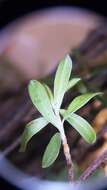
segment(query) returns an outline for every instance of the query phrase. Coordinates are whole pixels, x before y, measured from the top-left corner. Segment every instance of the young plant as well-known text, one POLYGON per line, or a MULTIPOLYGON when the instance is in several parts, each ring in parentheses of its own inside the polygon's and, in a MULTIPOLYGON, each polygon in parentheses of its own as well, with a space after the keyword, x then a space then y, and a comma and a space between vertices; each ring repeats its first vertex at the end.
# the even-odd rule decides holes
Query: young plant
POLYGON ((67 140, 64 129, 64 123, 65 119, 70 125, 68 126, 74 127, 87 143, 94 143, 96 139, 96 133, 88 122, 77 114, 75 112, 83 106, 91 99, 97 95, 101 94, 99 93, 87 93, 74 98, 67 108, 65 111, 65 109, 61 109, 62 102, 65 94, 68 90, 78 83, 81 79, 79 78, 70 78, 72 67, 72 61, 68 54, 59 64, 58 68, 56 72, 54 83, 54 92, 52 95, 51 89, 45 84, 41 84, 39 81, 35 80, 31 80, 28 86, 28 89, 31 100, 34 105, 41 114, 42 116, 39 118, 35 119, 26 125, 25 129, 22 136, 21 146, 20 151, 25 151, 27 144, 32 137, 33 136, 45 127, 46 127, 48 123, 50 123, 55 127, 57 128, 58 132, 54 134, 46 148, 46 149, 43 156, 42 165, 43 168, 49 167, 55 161, 58 156, 60 149, 62 143, 64 153, 66 160, 69 180, 71 181, 74 179, 73 170, 73 165, 70 153, 69 144, 68 146, 67 140))

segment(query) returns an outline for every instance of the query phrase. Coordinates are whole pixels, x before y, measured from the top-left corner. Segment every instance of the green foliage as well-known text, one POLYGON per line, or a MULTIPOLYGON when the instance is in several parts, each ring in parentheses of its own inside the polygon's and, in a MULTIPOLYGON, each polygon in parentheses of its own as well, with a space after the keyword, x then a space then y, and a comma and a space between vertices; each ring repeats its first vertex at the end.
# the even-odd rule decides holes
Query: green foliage
POLYGON ((69 105, 66 112, 65 112, 64 116, 65 118, 69 116, 69 114, 76 112, 76 111, 82 107, 87 103, 88 103, 88 101, 92 99, 94 97, 102 93, 99 93, 101 92, 97 93, 87 93, 79 96, 75 98, 74 99, 69 105))
POLYGON ((70 76, 72 67, 72 62, 69 56, 67 55, 60 63, 56 72, 54 83, 54 108, 57 114, 59 110, 62 103, 63 98, 65 93, 66 92, 69 81, 70 76))
POLYGON ((68 54, 60 63, 56 72, 54 83, 54 94, 53 94, 48 86, 39 82, 36 80, 31 80, 28 87, 29 94, 33 104, 42 115, 43 117, 36 119, 31 122, 26 126, 22 136, 21 149, 23 152, 26 148, 27 144, 32 137, 34 135, 44 128, 48 123, 50 123, 56 127, 59 132, 54 135, 51 139, 46 149, 43 157, 42 166, 44 168, 49 167, 56 159, 59 153, 61 144, 61 138, 63 142, 64 133, 64 129, 63 124, 64 120, 67 120, 71 126, 75 128, 84 139, 86 142, 90 143, 94 143, 96 139, 96 135, 93 129, 87 121, 81 117, 74 113, 75 112, 83 106, 90 100, 97 95, 101 94, 99 93, 87 93, 79 96, 75 98, 74 99, 70 104, 67 109, 68 110, 61 109, 62 102, 65 94, 68 90, 78 83, 81 79, 79 78, 70 78, 72 67, 72 61, 69 56, 68 54), (63 119, 61 119, 60 113, 63 117, 63 119))
POLYGON ((45 127, 48 123, 43 117, 36 119, 32 121, 27 124, 23 133, 22 138, 20 152, 24 152, 26 148, 27 144, 32 137, 45 127))
POLYGON ((87 143, 94 143, 96 140, 96 134, 94 130, 91 126, 85 119, 74 113, 70 114, 66 120, 70 123, 71 126, 75 128, 87 143))
POLYGON ((87 93, 83 95, 81 95, 77 97, 72 101, 68 107, 68 111, 71 113, 75 112, 82 107, 90 100, 94 97, 102 93, 87 93))
POLYGON ((71 79, 68 83, 67 87, 67 91, 76 85, 81 79, 79 78, 75 78, 71 79))
POLYGON ((56 133, 51 139, 49 143, 46 148, 43 158, 42 163, 42 167, 45 168, 50 166, 56 159, 59 153, 61 145, 61 140, 60 133, 56 133))
POLYGON ((56 126, 58 125, 57 122, 56 117, 52 108, 51 102, 49 96, 45 87, 39 82, 35 80, 31 80, 28 87, 29 94, 32 101, 32 102, 38 110, 43 116, 46 120, 56 126))
POLYGON ((51 102, 52 105, 53 103, 53 98, 54 100, 53 95, 51 91, 51 90, 48 85, 44 84, 44 86, 47 92, 47 94, 51 102))

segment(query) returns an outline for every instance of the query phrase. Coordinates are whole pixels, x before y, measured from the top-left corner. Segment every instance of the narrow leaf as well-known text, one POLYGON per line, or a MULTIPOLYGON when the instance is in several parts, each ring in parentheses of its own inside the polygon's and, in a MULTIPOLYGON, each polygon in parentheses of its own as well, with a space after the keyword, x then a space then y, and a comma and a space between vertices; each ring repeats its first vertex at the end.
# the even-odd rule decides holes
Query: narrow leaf
POLYGON ((43 156, 42 165, 43 168, 49 167, 54 162, 58 156, 60 150, 61 144, 61 142, 60 133, 56 133, 51 139, 49 143, 46 148, 45 152, 43 156))
MULTIPOLYGON (((68 111, 64 109, 60 109, 60 113, 63 117, 64 119, 65 117, 67 112, 68 111)), ((70 115, 70 114, 69 113, 69 115, 70 115)))
POLYGON ((69 56, 68 54, 60 63, 56 72, 54 83, 54 105, 56 106, 54 106, 57 111, 58 111, 62 103, 63 98, 66 91, 70 76, 72 68, 72 61, 70 57, 69 56))
POLYGON ((75 98, 74 99, 70 104, 68 107, 68 111, 66 112, 71 113, 75 112, 82 107, 87 103, 88 103, 88 101, 92 99, 94 97, 100 94, 103 94, 99 92, 97 93, 87 93, 79 96, 75 98))
POLYGON ((74 78, 72 79, 68 82, 67 91, 76 85, 81 79, 79 78, 74 78))
POLYGON ((41 114, 43 115, 46 120, 50 122, 56 126, 58 125, 55 114, 54 114, 50 100, 46 90, 44 86, 39 82, 35 80, 31 80, 29 85, 28 88, 29 94, 33 103, 41 114))
POLYGON ((90 144, 95 142, 96 140, 96 134, 94 130, 88 122, 84 119, 78 115, 74 113, 72 113, 66 120, 76 129, 86 142, 90 143, 90 144))
POLYGON ((88 89, 84 82, 82 80, 77 87, 78 91, 82 94, 88 93, 88 89))
POLYGON ((51 90, 48 85, 44 84, 43 84, 47 92, 47 94, 51 102, 52 104, 53 102, 53 95, 51 90))
POLYGON ((21 144, 21 146, 20 151, 23 152, 25 151, 27 144, 32 137, 46 126, 48 123, 43 117, 36 119, 32 121, 27 124, 24 131, 22 135, 21 144))

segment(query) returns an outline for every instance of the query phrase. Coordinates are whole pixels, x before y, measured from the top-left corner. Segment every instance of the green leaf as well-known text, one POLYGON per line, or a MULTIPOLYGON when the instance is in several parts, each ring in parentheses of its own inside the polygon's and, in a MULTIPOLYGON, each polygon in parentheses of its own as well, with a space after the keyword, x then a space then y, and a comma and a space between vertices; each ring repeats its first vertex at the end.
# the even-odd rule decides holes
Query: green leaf
POLYGON ((63 117, 64 119, 65 117, 67 112, 68 111, 64 109, 60 109, 60 113, 63 117))
POLYGON ((88 92, 88 88, 87 87, 83 81, 81 81, 77 87, 78 91, 82 94, 84 94, 88 92))
POLYGON ((63 98, 66 91, 70 76, 72 68, 72 61, 70 57, 69 56, 68 54, 60 63, 56 72, 54 83, 54 107, 56 111, 57 112, 58 112, 60 107, 62 103, 63 98))
POLYGON ((46 148, 45 152, 43 156, 42 165, 43 168, 49 167, 54 162, 58 156, 60 150, 61 144, 61 140, 60 133, 56 133, 51 139, 49 143, 46 148))
POLYGON ((68 82, 67 91, 77 84, 81 79, 79 78, 74 78, 72 79, 68 82))
POLYGON ((87 93, 79 96, 75 98, 74 99, 70 104, 68 107, 67 112, 67 113, 71 113, 75 112, 82 107, 87 103, 88 103, 88 101, 92 99, 94 97, 100 94, 103 94, 100 92, 96 93, 87 93))
POLYGON ((94 130, 91 126, 85 119, 74 113, 72 113, 66 120, 76 129, 86 142, 90 143, 90 144, 95 142, 96 140, 96 134, 94 130))
POLYGON ((53 98, 54 100, 52 92, 48 85, 44 84, 43 84, 47 92, 49 98, 51 102, 52 104, 53 102, 53 98))
POLYGON ((32 137, 46 126, 48 123, 43 117, 36 119, 32 121, 27 124, 24 131, 22 135, 21 144, 21 146, 20 151, 23 152, 25 151, 27 144, 32 137))
POLYGON ((57 121, 55 114, 54 114, 50 100, 45 87, 39 82, 35 80, 31 80, 29 85, 28 88, 29 94, 33 103, 41 114, 42 114, 47 121, 52 123, 53 125, 58 126, 59 123, 57 121))

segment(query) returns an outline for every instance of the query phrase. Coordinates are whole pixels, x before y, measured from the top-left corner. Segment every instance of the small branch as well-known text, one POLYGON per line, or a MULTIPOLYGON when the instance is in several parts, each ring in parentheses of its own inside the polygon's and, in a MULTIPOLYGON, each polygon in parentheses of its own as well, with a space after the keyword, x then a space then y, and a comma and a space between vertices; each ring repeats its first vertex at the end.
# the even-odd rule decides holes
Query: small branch
POLYGON ((100 157, 93 161, 90 165, 83 173, 80 177, 79 180, 83 181, 87 179, 96 169, 100 167, 102 163, 104 163, 107 159, 107 151, 105 151, 100 157))
POLYGON ((20 106, 18 110, 17 108, 17 111, 14 116, 15 117, 11 119, 13 120, 8 121, 7 125, 6 123, 6 128, 4 127, 0 132, 0 143, 6 142, 7 139, 11 136, 13 131, 15 131, 18 127, 18 125, 17 125, 20 120, 22 120, 22 119, 29 110, 30 105, 29 101, 26 103, 25 103, 21 106, 20 106), (6 138, 3 137, 6 136, 6 138), (23 106, 23 110, 22 107, 22 106, 23 106))
POLYGON ((65 134, 63 134, 62 142, 64 154, 66 159, 67 166, 68 176, 69 181, 73 182, 74 180, 73 164, 72 159, 70 153, 70 149, 68 144, 67 141, 65 134))

